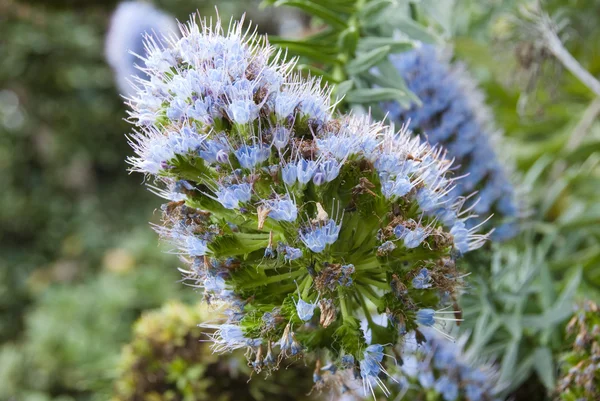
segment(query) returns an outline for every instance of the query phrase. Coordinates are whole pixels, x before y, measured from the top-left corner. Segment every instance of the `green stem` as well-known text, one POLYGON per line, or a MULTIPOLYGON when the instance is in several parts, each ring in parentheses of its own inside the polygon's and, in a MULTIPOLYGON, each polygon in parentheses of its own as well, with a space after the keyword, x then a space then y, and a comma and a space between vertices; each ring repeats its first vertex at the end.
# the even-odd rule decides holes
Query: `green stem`
POLYGON ((343 292, 341 287, 337 288, 339 298, 340 306, 342 314, 343 321, 346 322, 351 317, 349 313, 347 304, 347 300, 343 292))
POLYGON ((302 298, 305 299, 306 299, 309 293, 311 286, 313 279, 312 281, 312 277, 309 273, 305 279, 304 278, 303 285, 304 285, 302 293, 302 298))
POLYGON ((378 258, 370 258, 367 262, 359 264, 355 264, 355 269, 356 271, 360 271, 376 269, 381 267, 381 263, 376 259, 378 258))
POLYGON ((275 283, 279 281, 283 281, 289 279, 293 279, 307 273, 302 270, 298 270, 293 272, 282 274, 267 277, 261 280, 254 281, 245 285, 240 286, 244 289, 249 289, 257 287, 268 284, 275 283))
POLYGON ((365 314, 365 316, 370 326, 374 324, 370 311, 367 306, 363 295, 360 291, 357 291, 356 295, 361 306, 365 314))
POLYGON ((361 283, 369 284, 386 291, 390 289, 390 287, 387 283, 371 279, 367 277, 361 277, 360 280, 361 283))
POLYGON ((378 296, 370 287, 361 285, 360 288, 364 289, 364 294, 375 306, 379 308, 380 306, 380 299, 378 296))

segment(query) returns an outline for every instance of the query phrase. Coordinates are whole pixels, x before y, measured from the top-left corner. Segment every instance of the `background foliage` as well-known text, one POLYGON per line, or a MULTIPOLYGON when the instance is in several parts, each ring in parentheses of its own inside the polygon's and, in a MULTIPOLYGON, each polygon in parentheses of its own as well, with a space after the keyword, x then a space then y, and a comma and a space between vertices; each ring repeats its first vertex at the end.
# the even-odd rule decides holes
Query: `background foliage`
MULTIPOLYGON (((198 298, 193 292, 177 283, 176 257, 161 253, 147 222, 154 219, 154 196, 141 189, 139 177, 127 175, 124 159, 130 152, 123 135, 128 131, 121 99, 115 91, 112 74, 103 57, 103 38, 114 2, 69 0, 51 2, 0 0, 0 184, 3 189, 0 204, 0 399, 39 400, 74 400, 105 399, 111 392, 121 346, 131 338, 131 325, 143 310, 155 308, 170 299, 198 298)), ((342 108, 370 109, 378 116, 377 104, 383 100, 409 101, 411 94, 384 61, 388 53, 408 50, 413 39, 453 45, 456 59, 466 63, 485 91, 528 194, 531 214, 520 237, 505 245, 489 247, 468 260, 472 269, 471 286, 463 300, 466 322, 462 329, 473 331, 472 346, 500 360, 501 371, 517 397, 544 399, 560 370, 558 354, 570 346, 564 341, 564 327, 574 300, 583 298, 600 299, 600 127, 598 120, 600 104, 595 95, 545 49, 540 38, 526 29, 528 23, 519 9, 526 1, 379 1, 329 0, 325 11, 313 6, 319 2, 277 0, 276 6, 292 5, 314 16, 306 32, 315 36, 301 41, 273 38, 274 42, 301 56, 301 68, 337 83, 337 95, 346 95, 342 108), (371 67, 377 65, 382 73, 374 76, 371 67)), ((559 35, 568 51, 594 76, 599 75, 600 6, 594 0, 547 0, 542 7, 564 26, 559 35)), ((218 2, 221 17, 248 11, 263 31, 274 32, 282 14, 231 0, 218 2)), ((186 0, 158 1, 154 4, 182 19, 197 8, 214 14, 213 3, 186 0)))

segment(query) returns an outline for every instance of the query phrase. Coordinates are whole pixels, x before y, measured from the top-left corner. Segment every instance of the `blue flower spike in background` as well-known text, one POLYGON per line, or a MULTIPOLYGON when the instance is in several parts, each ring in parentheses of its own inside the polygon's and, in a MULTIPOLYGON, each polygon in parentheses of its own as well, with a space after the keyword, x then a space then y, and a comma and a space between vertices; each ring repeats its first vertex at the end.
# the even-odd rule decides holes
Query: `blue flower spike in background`
POLYGON ((506 167, 511 165, 509 158, 501 152, 502 148, 500 134, 492 122, 491 111, 485 106, 485 98, 476 83, 462 64, 449 62, 449 52, 436 45, 418 43, 413 50, 389 57, 410 90, 418 96, 419 102, 413 102, 408 108, 395 102, 386 102, 382 108, 389 113, 389 118, 400 124, 406 124, 433 145, 443 146, 447 153, 446 157, 453 160, 457 167, 455 174, 462 177, 457 183, 450 196, 467 196, 476 191, 466 204, 480 218, 471 220, 472 223, 484 221, 491 214, 495 214, 488 225, 497 228, 491 236, 497 240, 505 240, 515 236, 519 231, 519 219, 524 216, 525 208, 511 179, 511 171, 506 167))
POLYGON ((463 197, 448 198, 458 181, 447 177, 451 164, 441 157, 442 151, 419 141, 405 127, 399 131, 364 117, 334 114, 328 89, 318 81, 291 73, 295 60, 287 61, 252 30, 232 21, 229 28, 194 18, 181 28, 182 37, 163 42, 150 37, 146 45, 149 51, 141 68, 150 78, 137 80, 138 92, 129 99, 131 123, 136 126, 129 140, 137 155, 129 159, 133 170, 145 174, 154 191, 170 201, 162 206, 163 224, 155 228, 188 266, 183 271, 186 280, 203 291, 204 299, 229 318, 224 324, 202 323, 213 330, 214 351, 222 352, 243 349, 256 372, 277 370, 284 361, 302 358, 317 365, 333 367, 314 375, 317 390, 330 385, 341 392, 358 379, 366 395, 379 386, 384 394, 390 394, 382 378, 396 361, 387 351, 406 333, 427 325, 440 331, 448 321, 457 320, 451 308, 462 287, 462 275, 457 267, 461 255, 481 246, 488 237, 469 224, 470 214, 462 211, 463 197), (371 340, 367 342, 358 322, 366 319, 371 340), (388 320, 377 325, 372 316, 384 312, 388 320))
POLYGON ((176 20, 171 16, 157 9, 149 3, 138 1, 127 1, 119 4, 113 13, 105 44, 105 50, 107 61, 114 70, 116 82, 121 93, 127 96, 134 94, 135 88, 132 82, 134 76, 145 77, 144 72, 135 67, 141 57, 146 56, 145 41, 145 36, 149 35, 159 41, 165 36, 178 32, 176 20))

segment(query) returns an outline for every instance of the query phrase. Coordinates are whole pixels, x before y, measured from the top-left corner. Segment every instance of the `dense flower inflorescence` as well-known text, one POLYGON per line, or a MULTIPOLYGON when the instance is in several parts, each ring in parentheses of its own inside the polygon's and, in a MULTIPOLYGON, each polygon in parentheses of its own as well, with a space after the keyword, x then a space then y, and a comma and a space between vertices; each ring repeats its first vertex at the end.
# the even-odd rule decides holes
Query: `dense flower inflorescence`
POLYGON ((499 379, 499 372, 494 365, 481 360, 466 347, 467 336, 462 336, 455 342, 429 329, 423 329, 422 333, 425 339, 417 344, 415 338, 407 339, 404 348, 403 364, 400 370, 402 374, 398 377, 398 393, 408 395, 407 399, 411 399, 410 394, 431 394, 431 399, 437 399, 445 401, 498 401, 504 398, 500 395, 503 387, 499 379))
POLYGON ((106 37, 105 50, 107 61, 113 69, 119 90, 125 95, 132 95, 135 89, 131 82, 133 76, 148 78, 142 71, 134 67, 139 56, 146 55, 144 41, 144 35, 151 35, 156 40, 161 40, 162 37, 177 32, 177 24, 173 18, 149 4, 141 1, 128 1, 119 4, 112 15, 108 32, 106 37))
POLYGON ((337 116, 332 111, 329 92, 322 89, 318 80, 305 79, 291 72, 294 63, 286 62, 267 44, 242 31, 241 24, 233 24, 227 33, 193 20, 181 28, 183 37, 164 46, 151 40, 145 70, 151 79, 138 81, 141 89, 130 101, 132 122, 138 127, 130 142, 138 155, 130 159, 133 169, 157 179, 154 191, 171 201, 163 206, 164 225, 156 228, 162 236, 173 242, 189 266, 185 271, 186 278, 202 289, 207 302, 223 306, 228 317, 227 323, 211 325, 215 352, 246 349, 249 361, 256 371, 276 369, 284 358, 316 358, 315 385, 336 383, 341 390, 348 389, 347 380, 362 379, 364 389, 383 384, 379 377, 395 359, 387 357, 383 348, 419 326, 439 327, 448 317, 438 310, 453 299, 462 282, 456 267, 457 256, 481 245, 486 238, 467 226, 468 216, 460 212, 461 200, 450 202, 447 195, 455 184, 444 175, 450 166, 439 153, 404 130, 397 132, 365 117, 337 116), (386 322, 376 324, 370 314, 375 310, 386 315, 386 322), (359 323, 362 318, 367 322, 370 345, 359 323))
POLYGON ((462 65, 449 63, 447 57, 439 47, 423 44, 413 50, 392 56, 392 61, 405 80, 409 89, 419 97, 421 104, 413 103, 407 110, 397 103, 386 103, 384 107, 392 120, 398 123, 407 123, 410 128, 422 134, 431 144, 443 146, 447 151, 447 157, 453 159, 458 167, 457 175, 465 175, 457 182, 451 196, 466 196, 477 190, 477 195, 467 203, 480 218, 471 220, 473 225, 494 214, 492 221, 496 227, 494 238, 500 240, 510 238, 518 232, 518 219, 523 211, 518 202, 515 189, 506 170, 507 163, 501 160, 497 145, 499 134, 493 125, 483 95, 462 65))
POLYGON ((578 307, 568 324, 566 330, 568 337, 573 340, 571 349, 562 356, 561 375, 557 384, 555 398, 565 401, 588 400, 595 400, 600 399, 600 307, 592 301, 586 301, 578 307))

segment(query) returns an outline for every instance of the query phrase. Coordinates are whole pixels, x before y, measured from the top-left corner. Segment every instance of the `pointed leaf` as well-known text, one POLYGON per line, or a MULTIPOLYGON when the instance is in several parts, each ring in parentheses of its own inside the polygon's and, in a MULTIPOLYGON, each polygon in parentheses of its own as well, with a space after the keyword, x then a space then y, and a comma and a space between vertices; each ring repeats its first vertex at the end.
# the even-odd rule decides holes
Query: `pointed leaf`
POLYGON ((334 94, 339 98, 340 98, 346 95, 348 91, 352 89, 354 82, 351 80, 346 80, 336 85, 334 94))
POLYGON ((359 20, 369 24, 377 21, 381 13, 391 5, 393 4, 393 0, 376 0, 369 2, 361 8, 358 12, 358 16, 359 20))
POLYGON ((422 26, 412 20, 408 18, 400 17, 396 22, 396 28, 398 29, 412 39, 423 42, 428 43, 434 43, 438 42, 437 37, 422 26))
POLYGON ((372 67, 376 65, 381 61, 386 58, 392 48, 389 46, 383 46, 361 54, 356 58, 347 64, 346 70, 349 75, 355 75, 359 74, 368 70, 372 67))
POLYGON ((390 46, 391 50, 390 53, 397 53, 406 51, 414 48, 413 41, 401 39, 397 39, 385 37, 365 37, 361 38, 358 44, 358 49, 361 51, 366 51, 375 47, 390 46))
POLYGON ((553 390, 555 387, 555 367, 554 365, 551 351, 546 347, 540 347, 535 350, 534 355, 533 366, 544 386, 549 390, 553 390))
POLYGON ((288 40, 272 37, 269 40, 271 44, 275 45, 289 51, 293 55, 308 57, 310 60, 319 62, 328 65, 334 64, 339 62, 335 56, 330 53, 334 50, 327 48, 322 48, 314 44, 301 41, 288 40))
POLYGON ((511 383, 516 366, 517 359, 519 346, 519 342, 513 340, 509 344, 503 357, 500 372, 500 382, 511 383))
POLYGON ((348 92, 345 99, 350 103, 374 103, 393 100, 397 101, 401 103, 409 102, 409 96, 407 92, 390 88, 372 88, 370 89, 356 89, 348 92))
POLYGON ((347 22, 337 14, 323 5, 307 0, 280 0, 274 3, 275 6, 287 5, 285 6, 295 7, 304 11, 310 15, 320 18, 333 27, 339 29, 345 29, 347 26, 347 22))

